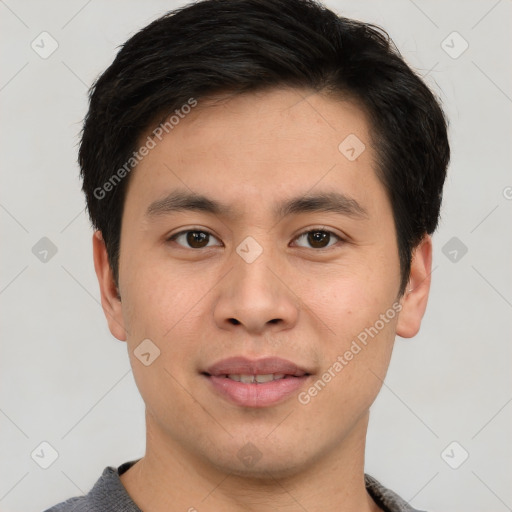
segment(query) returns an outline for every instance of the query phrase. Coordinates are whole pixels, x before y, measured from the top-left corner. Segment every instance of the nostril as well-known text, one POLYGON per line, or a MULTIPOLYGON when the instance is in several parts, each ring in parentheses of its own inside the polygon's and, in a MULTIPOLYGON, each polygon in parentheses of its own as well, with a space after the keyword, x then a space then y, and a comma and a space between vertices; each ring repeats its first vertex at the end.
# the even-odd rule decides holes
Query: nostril
POLYGON ((240 324, 240 322, 234 318, 232 318, 228 320, 233 324, 236 325, 240 324))

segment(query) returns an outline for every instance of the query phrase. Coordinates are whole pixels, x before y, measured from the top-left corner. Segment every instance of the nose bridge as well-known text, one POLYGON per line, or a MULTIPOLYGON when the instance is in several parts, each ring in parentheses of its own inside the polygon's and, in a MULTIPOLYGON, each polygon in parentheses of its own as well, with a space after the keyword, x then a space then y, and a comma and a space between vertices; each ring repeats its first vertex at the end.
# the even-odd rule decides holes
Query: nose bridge
POLYGON ((296 322, 298 313, 296 301, 292 292, 284 283, 285 279, 280 279, 279 274, 283 266, 271 243, 271 236, 262 236, 257 237, 246 237, 236 248, 232 255, 233 267, 226 277, 225 281, 222 285, 214 314, 217 322, 224 327, 240 325, 251 331, 260 332, 270 326, 278 324, 283 328, 288 328, 296 322))
POLYGON ((257 249, 249 242, 244 243, 239 246, 235 260, 235 267, 233 270, 233 274, 234 285, 233 290, 240 299, 244 299, 251 298, 254 307, 261 300, 268 302, 271 298, 275 297, 276 279, 273 273, 270 269, 277 266, 276 260, 272 256, 272 252, 268 245, 257 254, 257 249))

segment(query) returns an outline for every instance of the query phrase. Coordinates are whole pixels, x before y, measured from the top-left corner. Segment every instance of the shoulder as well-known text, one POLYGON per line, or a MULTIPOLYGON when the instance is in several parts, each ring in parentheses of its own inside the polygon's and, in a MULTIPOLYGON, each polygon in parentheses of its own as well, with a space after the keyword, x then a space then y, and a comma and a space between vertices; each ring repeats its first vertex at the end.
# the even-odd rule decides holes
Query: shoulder
POLYGON ((130 498, 119 477, 121 473, 137 461, 132 461, 123 464, 118 468, 109 466, 104 469, 102 474, 93 487, 85 496, 75 497, 70 498, 44 511, 47 512, 142 512, 130 498))
POLYGON ((367 491, 378 506, 385 512, 424 512, 426 511, 421 511, 414 508, 406 501, 393 491, 385 487, 376 479, 369 475, 365 474, 365 482, 367 491))
POLYGON ((91 504, 86 495, 82 497, 77 497, 71 498, 52 507, 44 511, 45 512, 91 512, 96 509, 91 508, 91 504))

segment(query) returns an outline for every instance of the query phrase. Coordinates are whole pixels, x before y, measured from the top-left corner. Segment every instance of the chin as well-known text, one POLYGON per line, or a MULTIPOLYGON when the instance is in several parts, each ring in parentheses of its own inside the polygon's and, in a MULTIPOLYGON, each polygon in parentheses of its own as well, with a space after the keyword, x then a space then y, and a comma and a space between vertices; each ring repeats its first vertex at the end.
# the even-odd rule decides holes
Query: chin
POLYGON ((275 484, 275 479, 292 477, 303 471, 310 461, 310 456, 296 446, 288 444, 285 439, 277 440, 271 443, 263 438, 259 439, 254 436, 254 442, 249 441, 237 443, 242 448, 233 450, 233 445, 222 448, 222 453, 208 454, 209 462, 219 471, 246 479, 252 479, 259 482, 259 484, 271 483, 275 484))
POLYGON ((245 480, 253 480, 260 485, 270 485, 275 486, 276 479, 283 479, 295 476, 304 470, 304 463, 301 464, 299 461, 267 460, 265 463, 262 459, 252 466, 249 466, 236 460, 221 466, 216 465, 218 469, 233 476, 242 478, 245 480))

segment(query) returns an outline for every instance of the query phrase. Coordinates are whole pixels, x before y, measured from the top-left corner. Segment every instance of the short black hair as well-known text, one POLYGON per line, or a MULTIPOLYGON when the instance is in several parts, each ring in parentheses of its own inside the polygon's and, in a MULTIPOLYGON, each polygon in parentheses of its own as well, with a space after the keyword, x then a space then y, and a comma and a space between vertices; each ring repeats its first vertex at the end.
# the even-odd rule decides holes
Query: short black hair
POLYGON ((339 16, 315 0, 201 0, 169 12, 140 30, 122 46, 113 62, 92 86, 89 92, 89 109, 85 117, 79 151, 79 161, 88 210, 93 226, 102 232, 116 285, 119 277, 118 271, 121 223, 130 167, 137 168, 133 156, 140 138, 153 124, 184 105, 222 93, 239 94, 283 87, 323 91, 356 101, 368 116, 372 143, 377 155, 376 172, 386 190, 392 206, 396 230, 401 272, 400 294, 404 293, 409 277, 412 252, 426 234, 432 234, 437 227, 446 172, 450 156, 446 119, 439 102, 423 81, 405 62, 387 33, 381 27, 339 16))

